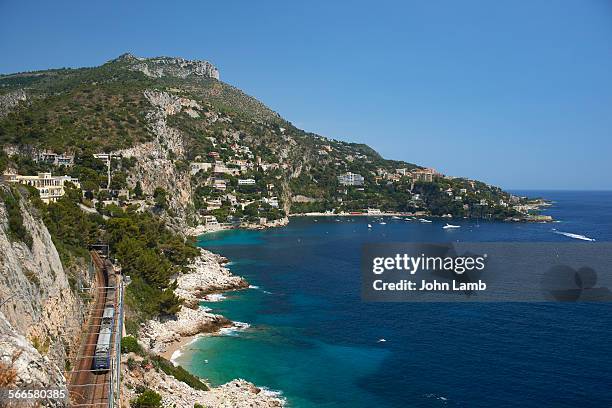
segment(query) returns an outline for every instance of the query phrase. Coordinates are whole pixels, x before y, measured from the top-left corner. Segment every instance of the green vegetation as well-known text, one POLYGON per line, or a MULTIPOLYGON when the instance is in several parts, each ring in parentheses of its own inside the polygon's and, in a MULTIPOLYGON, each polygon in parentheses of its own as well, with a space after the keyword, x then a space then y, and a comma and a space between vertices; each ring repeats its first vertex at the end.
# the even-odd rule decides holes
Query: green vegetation
POLYGON ((31 235, 24 225, 19 202, 21 197, 17 189, 13 188, 14 189, 0 189, 0 198, 3 202, 7 212, 8 220, 9 236, 12 240, 24 242, 30 249, 33 243, 33 239, 31 235))
POLYGON ((169 361, 158 355, 153 355, 155 356, 151 356, 151 361, 155 367, 159 369, 165 373, 172 376, 178 380, 183 382, 187 384, 193 388, 199 390, 208 390, 209 388, 206 384, 202 382, 199 378, 190 373, 180 366, 175 366, 169 361))
POLYGON ((130 406, 133 408, 161 408, 162 406, 161 402, 162 398, 160 394, 150 389, 145 389, 138 397, 130 402, 130 406))
POLYGON ((71 265, 77 258, 88 259, 88 246, 98 241, 101 236, 101 231, 97 228, 105 222, 100 215, 84 213, 79 207, 78 204, 81 194, 80 190, 72 189, 69 188, 66 195, 54 203, 50 203, 46 208, 43 208, 44 214, 43 218, 65 267, 71 265))
POLYGON ((153 195, 156 207, 160 209, 164 209, 164 210, 168 208, 167 196, 167 192, 163 189, 159 187, 157 187, 154 191, 153 195))
POLYGON ((126 353, 130 353, 132 352, 141 355, 143 354, 143 350, 141 346, 138 343, 136 338, 132 336, 126 336, 121 339, 121 353, 125 354, 126 353))
POLYGON ((124 274, 131 276, 132 282, 126 289, 126 302, 128 306, 127 325, 129 332, 135 334, 139 323, 159 315, 172 315, 180 310, 181 302, 174 294, 176 284, 169 279, 172 275, 185 271, 191 259, 197 255, 198 251, 191 241, 187 241, 173 233, 155 216, 149 213, 138 213, 113 206, 102 208, 102 213, 110 217, 107 221, 99 214, 88 214, 79 207, 82 195, 81 190, 67 188, 65 196, 56 202, 40 208, 47 226, 64 265, 68 266, 79 258, 88 259, 88 246, 97 242, 108 242, 113 253, 122 266, 124 274))
POLYGON ((189 262, 198 252, 191 242, 186 241, 169 231, 161 221, 150 213, 137 213, 114 208, 112 217, 104 225, 106 230, 105 237, 111 248, 122 266, 124 274, 131 276, 132 282, 127 289, 126 301, 130 311, 129 317, 134 319, 138 322, 146 320, 158 315, 172 315, 180 310, 181 302, 174 294, 175 282, 170 282, 170 277, 177 273, 185 271, 189 262))
POLYGON ((140 199, 143 197, 143 192, 142 185, 140 181, 137 181, 133 192, 135 197, 135 198, 140 199))
POLYGON ((34 348, 42 355, 46 355, 49 349, 50 345, 50 340, 51 339, 47 338, 43 341, 42 342, 40 338, 36 336, 31 339, 31 342, 34 348))
POLYGON ((34 272, 27 269, 25 269, 24 272, 24 274, 28 280, 30 282, 36 286, 40 288, 40 281, 38 277, 34 272))
MULTIPOLYGON (((184 135, 185 154, 181 156, 172 151, 168 154, 177 173, 187 173, 191 161, 215 161, 207 155, 215 150, 220 160, 235 168, 230 160, 249 158, 251 164, 258 159, 269 167, 264 171, 261 167, 251 166, 239 176, 256 180, 256 186, 238 186, 235 175, 214 175, 227 180, 228 190, 223 193, 212 188, 207 180, 212 174, 203 172, 192 178, 193 212, 187 218, 195 224, 195 213, 215 215, 220 222, 256 221, 260 218, 273 220, 286 216, 285 211, 296 213, 315 211, 361 211, 369 207, 390 211, 423 211, 436 215, 450 214, 456 216, 502 218, 516 216, 516 212, 500 202, 508 200, 509 195, 494 187, 461 179, 439 177, 432 183, 415 183, 408 177, 390 179, 380 174, 395 174, 396 169, 412 170, 418 168, 415 164, 384 159, 368 146, 329 139, 298 129, 255 99, 235 88, 214 79, 195 76, 150 78, 133 69, 134 59, 119 58, 99 67, 78 69, 64 69, 0 76, 0 93, 27 87, 28 101, 0 120, 0 143, 15 144, 25 150, 31 148, 50 148, 58 152, 70 151, 78 155, 70 174, 80 179, 83 190, 97 192, 106 182, 104 164, 91 158, 92 153, 133 146, 151 138, 145 116, 153 108, 144 96, 145 90, 159 90, 196 101, 201 108, 197 117, 183 112, 167 116, 168 125, 184 135), (266 205, 253 206, 247 209, 224 201, 219 209, 208 211, 207 200, 221 197, 229 192, 241 203, 260 202, 263 197, 277 196, 281 209, 273 209, 266 205), (336 177, 350 171, 365 177, 364 189, 340 186, 336 177), (248 155, 234 150, 236 145, 250 149, 248 155), (304 196, 306 202, 292 202, 292 196, 304 196), (450 187, 452 195, 445 193, 450 187), (454 199, 461 193, 461 200, 454 199)), ((113 161, 112 189, 127 188, 127 174, 136 163, 135 157, 113 161)), ((19 170, 30 173, 47 169, 47 165, 35 163, 26 158, 6 158, 0 154, 0 168, 10 163, 19 170)), ((153 196, 156 213, 174 216, 170 207, 173 192, 156 188, 153 196)), ((145 198, 140 183, 133 190, 136 198, 145 198)), ((88 197, 108 198, 108 193, 101 191, 88 197)))
MULTIPOLYGON (((199 390, 209 390, 208 386, 200 379, 179 366, 175 366, 169 361, 160 356, 152 354, 147 354, 138 343, 135 337, 131 336, 122 337, 121 346, 121 353, 128 353, 132 352, 144 357, 146 362, 151 362, 155 368, 162 371, 166 374, 171 376, 189 385, 193 388, 199 390)), ((133 359, 127 363, 134 368, 136 363, 133 359)))

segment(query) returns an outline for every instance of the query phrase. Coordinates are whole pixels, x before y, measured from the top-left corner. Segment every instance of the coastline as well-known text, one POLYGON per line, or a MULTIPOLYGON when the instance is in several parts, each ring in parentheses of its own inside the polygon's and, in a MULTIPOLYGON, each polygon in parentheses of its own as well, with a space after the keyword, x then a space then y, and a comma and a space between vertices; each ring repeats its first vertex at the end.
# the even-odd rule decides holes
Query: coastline
POLYGON ((203 335, 204 334, 195 334, 197 335, 187 336, 181 337, 180 339, 173 343, 169 345, 165 351, 160 353, 159 355, 169 361, 176 365, 174 359, 177 359, 176 353, 181 351, 184 347, 188 345, 203 335))
MULTIPOLYGON (((141 330, 141 339, 147 344, 150 351, 157 354, 179 367, 177 360, 190 344, 202 337, 222 335, 225 330, 242 330, 249 324, 232 321, 221 315, 212 313, 212 309, 200 305, 201 301, 209 296, 221 296, 225 293, 249 288, 249 284, 244 278, 232 274, 226 266, 231 260, 200 247, 200 255, 191 263, 192 272, 175 276, 177 283, 176 293, 184 302, 184 306, 174 319, 166 321, 149 321, 141 330)), ((185 234, 201 236, 205 234, 224 230, 237 229, 251 230, 272 228, 287 225, 292 217, 369 217, 373 218, 392 217, 415 217, 407 220, 416 220, 420 217, 444 219, 452 216, 433 216, 425 212, 406 213, 398 212, 381 212, 376 214, 360 213, 318 213, 292 214, 285 218, 268 223, 236 226, 219 225, 214 228, 198 227, 189 229, 185 234)), ((256 385, 241 379, 236 379, 217 387, 211 388, 209 392, 217 392, 224 395, 222 390, 227 389, 230 384, 245 392, 233 406, 246 406, 279 407, 285 406, 286 402, 279 392, 257 387, 256 385), (254 404, 252 400, 253 394, 262 400, 254 404)), ((526 219, 508 219, 507 221, 529 221, 526 219)), ((194 393, 189 398, 197 398, 194 393)))
MULTIPOLYGON (((319 212, 297 213, 289 214, 287 218, 308 217, 369 217, 373 218, 388 217, 422 217, 446 219, 475 219, 467 217, 454 217, 450 214, 440 215, 433 215, 426 211, 419 211, 415 212, 379 212, 375 213, 359 212, 342 212, 338 213, 328 212, 319 212)), ((523 214, 519 217, 512 217, 504 219, 497 219, 498 221, 511 222, 555 222, 551 216, 539 214, 543 207, 548 207, 552 205, 547 201, 542 201, 529 205, 529 211, 534 211, 537 213, 527 213, 523 214)))
MULTIPOLYGON (((222 335, 224 330, 240 330, 246 328, 248 324, 232 321, 221 315, 212 313, 211 309, 200 306, 200 301, 208 296, 249 288, 249 284, 244 278, 234 275, 225 265, 230 261, 226 258, 199 247, 201 253, 190 265, 192 271, 175 277, 178 285, 174 293, 184 301, 184 305, 174 317, 166 319, 150 320, 141 326, 138 341, 144 349, 169 361, 175 366, 180 367, 175 361, 186 346, 203 336, 222 335)), ((256 407, 269 408, 283 407, 286 403, 281 392, 258 386, 243 379, 237 378, 221 385, 213 387, 206 380, 202 379, 208 386, 208 390, 197 390, 169 375, 148 369, 145 363, 130 366, 129 360, 138 360, 136 356, 128 354, 123 369, 123 374, 129 386, 123 387, 127 396, 132 395, 134 387, 156 385, 153 389, 161 395, 166 406, 173 406, 177 408, 192 408, 195 402, 211 407, 256 407)))
POLYGON ((289 216, 275 220, 268 221, 261 223, 244 223, 237 225, 222 224, 206 225, 199 225, 187 228, 184 232, 186 236, 193 236, 197 237, 204 234, 235 229, 256 230, 286 226, 289 222, 289 216))

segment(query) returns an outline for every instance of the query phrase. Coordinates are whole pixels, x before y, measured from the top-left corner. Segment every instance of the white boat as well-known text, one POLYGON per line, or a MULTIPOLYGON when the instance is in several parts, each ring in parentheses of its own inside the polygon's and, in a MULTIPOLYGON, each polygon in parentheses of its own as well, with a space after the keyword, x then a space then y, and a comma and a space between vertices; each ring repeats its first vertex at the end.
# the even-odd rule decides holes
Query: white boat
POLYGON ((419 221, 423 223, 432 223, 432 221, 430 220, 425 219, 421 218, 419 218, 419 221))
POLYGON ((459 225, 455 225, 449 224, 447 223, 444 227, 443 225, 443 229, 451 229, 460 228, 460 226, 459 225))
POLYGON ((378 224, 382 225, 386 225, 386 222, 382 221, 378 224))
POLYGON ((398 216, 393 216, 390 218, 395 219, 402 219, 398 216))
POLYGON ((373 227, 371 226, 373 225, 369 224, 366 226, 370 229, 373 227))

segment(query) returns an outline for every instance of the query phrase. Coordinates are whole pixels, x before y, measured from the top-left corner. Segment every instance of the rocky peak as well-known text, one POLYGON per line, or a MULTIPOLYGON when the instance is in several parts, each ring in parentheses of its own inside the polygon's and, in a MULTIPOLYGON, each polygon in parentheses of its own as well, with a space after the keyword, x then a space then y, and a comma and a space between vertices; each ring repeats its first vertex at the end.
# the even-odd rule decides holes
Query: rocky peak
POLYGON ((178 57, 162 57, 140 58, 126 52, 113 61, 129 63, 129 69, 142 72, 149 77, 158 78, 165 76, 170 76, 184 78, 191 76, 208 77, 219 80, 219 71, 214 65, 207 61, 201 60, 189 60, 178 57))

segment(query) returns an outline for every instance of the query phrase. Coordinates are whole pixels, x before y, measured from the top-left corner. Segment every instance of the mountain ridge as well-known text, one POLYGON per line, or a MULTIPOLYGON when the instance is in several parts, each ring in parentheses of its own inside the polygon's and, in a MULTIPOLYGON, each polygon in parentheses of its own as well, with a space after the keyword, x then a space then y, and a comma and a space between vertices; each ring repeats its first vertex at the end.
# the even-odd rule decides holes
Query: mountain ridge
MULTIPOLYGON (((157 179, 186 180, 178 196, 183 196, 179 204, 173 196, 169 198, 172 209, 180 214, 184 225, 201 223, 203 214, 213 215, 221 221, 244 216, 245 206, 274 196, 282 212, 264 211, 269 218, 275 219, 287 214, 317 211, 363 211, 368 208, 399 212, 421 212, 434 215, 506 217, 521 216, 510 204, 521 204, 522 200, 480 181, 446 176, 409 162, 385 159, 370 146, 331 139, 297 128, 263 103, 234 87, 219 80, 219 71, 210 62, 172 57, 141 58, 127 52, 97 67, 49 70, 0 76, 0 138, 6 156, 19 155, 32 158, 32 152, 44 149, 86 157, 103 152, 121 153, 143 146, 132 167, 117 165, 117 188, 135 189, 138 179, 143 183, 145 195, 151 196, 157 187, 169 192, 174 183, 167 182, 156 187, 157 179), (240 171, 207 169, 203 174, 187 174, 194 163, 216 161, 240 171), (363 179, 362 185, 348 185, 342 181, 342 176, 356 174, 363 179), (256 180, 254 190, 238 186, 239 177, 256 180), (164 172, 165 177, 149 178, 142 168, 164 172), (214 187, 215 176, 222 176, 229 188, 214 187), (208 200, 222 199, 221 208, 209 209, 208 200), (151 157, 164 162, 163 166, 144 165, 151 157), (294 202, 293 196, 308 197, 307 202, 294 202), (167 148, 170 139, 174 145, 177 149, 167 148)), ((71 171, 78 178, 88 177, 87 189, 96 193, 104 186, 76 165, 71 171)), ((20 171, 20 162, 7 158, 5 167, 20 171)))

